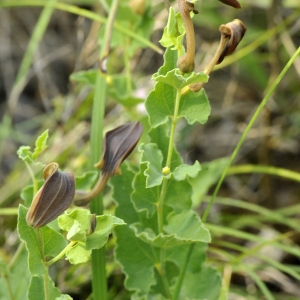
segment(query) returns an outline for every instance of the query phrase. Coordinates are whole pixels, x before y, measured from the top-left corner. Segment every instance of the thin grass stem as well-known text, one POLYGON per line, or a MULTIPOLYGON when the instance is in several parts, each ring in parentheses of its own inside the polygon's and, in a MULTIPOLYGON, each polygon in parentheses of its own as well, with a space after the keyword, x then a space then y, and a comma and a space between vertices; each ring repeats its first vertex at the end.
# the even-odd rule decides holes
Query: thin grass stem
POLYGON ((271 86, 268 91, 266 95, 258 107, 246 128, 241 137, 236 147, 233 152, 229 161, 220 178, 209 203, 204 213, 202 220, 205 222, 207 218, 212 205, 225 178, 227 172, 230 166, 237 155, 238 152, 241 147, 254 123, 260 114, 262 110, 268 101, 270 97, 273 93, 275 89, 291 66, 296 57, 300 54, 300 46, 288 62, 282 71, 271 86))
POLYGON ((237 174, 252 173, 259 173, 272 175, 300 182, 300 173, 281 168, 274 167, 272 166, 254 165, 246 164, 248 165, 243 165, 231 166, 227 172, 225 176, 237 174))

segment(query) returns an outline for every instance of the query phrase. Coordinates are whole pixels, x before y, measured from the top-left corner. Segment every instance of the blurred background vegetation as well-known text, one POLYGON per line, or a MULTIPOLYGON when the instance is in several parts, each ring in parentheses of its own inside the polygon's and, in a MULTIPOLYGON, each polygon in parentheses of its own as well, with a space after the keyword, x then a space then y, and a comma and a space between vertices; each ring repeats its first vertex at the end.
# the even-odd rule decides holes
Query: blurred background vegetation
MULTIPOLYGON (((3 261, 9 261, 18 247, 16 206, 21 203, 20 192, 31 181, 25 166, 17 157, 16 152, 20 145, 34 146, 35 137, 49 127, 50 134, 49 147, 42 157, 42 162, 57 161, 63 169, 74 170, 77 174, 88 169, 90 123, 93 88, 87 83, 69 80, 72 73, 98 67, 99 50, 98 37, 103 25, 80 14, 66 12, 63 8, 50 10, 42 23, 40 18, 43 8, 42 1, 21 1, 1 0, 0 5, 0 224, 0 256, 3 261)), ((185 161, 190 163, 197 159, 201 163, 208 163, 217 159, 230 156, 246 126, 268 89, 300 44, 300 0, 240 0, 243 9, 236 10, 217 1, 198 0, 196 7, 199 12, 194 18, 196 37, 196 71, 202 71, 213 55, 218 45, 220 35, 218 28, 236 18, 241 19, 248 29, 236 52, 216 67, 205 87, 212 107, 211 116, 206 124, 189 126, 182 121, 178 135, 178 147, 185 161)), ((292 232, 291 236, 280 242, 290 248, 284 250, 271 243, 262 249, 273 263, 258 259, 248 262, 257 266, 258 281, 237 270, 232 273, 230 299, 273 299, 261 295, 258 287, 261 281, 276 299, 300 299, 300 239, 299 230, 300 194, 299 175, 297 181, 282 177, 251 172, 227 176, 219 194, 209 220, 211 223, 249 233, 271 240, 282 233, 292 232), (272 210, 282 218, 280 222, 272 217, 272 210)), ((293 65, 281 82, 259 118, 250 132, 235 161, 236 165, 252 164, 278 167, 300 173, 300 56, 293 65)), ((110 92, 107 97, 105 124, 108 129, 134 119, 146 119, 143 101, 155 83, 150 78, 163 63, 162 55, 146 46, 136 49, 129 61, 133 86, 133 98, 124 105, 116 100, 116 93, 122 94, 122 84, 117 92, 110 92)), ((90 269, 88 265, 69 266, 67 262, 60 262, 53 271, 58 286, 63 292, 71 294, 76 299, 86 299, 89 294, 90 269)), ((209 258, 218 267, 227 259, 255 246, 249 239, 216 231, 212 230, 214 237, 209 258)), ((168 14, 163 1, 147 1, 148 24, 151 41, 158 46, 168 14)), ((122 288, 124 278, 112 259, 112 251, 107 251, 111 262, 108 266, 111 299, 128 299, 128 295, 122 288)), ((126 74, 123 57, 128 46, 125 42, 122 46, 113 46, 108 63, 108 74, 126 74)), ((52 3, 65 3, 106 16, 106 0, 76 0, 70 1, 52 1, 52 3)), ((108 190, 106 200, 108 211, 112 205, 108 190)), ((138 163, 138 156, 130 158, 138 163)), ((131 6, 139 1, 129 1, 131 6)), ((170 3, 176 8, 176 0, 170 3)), ((251 260, 250 253, 245 257, 251 260)), ((213 186, 208 193, 212 194, 213 186)))

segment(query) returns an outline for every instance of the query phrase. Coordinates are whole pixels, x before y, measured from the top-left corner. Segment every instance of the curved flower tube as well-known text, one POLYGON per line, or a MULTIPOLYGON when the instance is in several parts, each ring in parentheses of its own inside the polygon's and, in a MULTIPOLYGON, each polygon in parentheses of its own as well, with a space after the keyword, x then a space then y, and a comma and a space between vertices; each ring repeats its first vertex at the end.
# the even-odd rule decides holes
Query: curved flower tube
POLYGON ((54 162, 47 165, 43 171, 45 182, 39 190, 34 197, 31 205, 28 211, 26 218, 27 223, 34 228, 38 228, 43 226, 55 219, 65 211, 71 204, 75 194, 75 179, 73 173, 68 173, 62 172, 58 170, 59 166, 57 163, 54 162))
POLYGON ((113 176, 117 174, 121 174, 120 164, 126 159, 133 150, 138 142, 143 131, 143 127, 140 122, 136 122, 120 126, 112 130, 107 132, 104 138, 103 149, 103 154, 99 162, 94 166, 98 168, 103 171, 102 172, 96 184, 91 191, 87 192, 83 191, 76 191, 76 195, 75 197, 74 204, 78 206, 83 206, 87 205, 90 201, 102 192, 106 185, 109 179, 113 176))

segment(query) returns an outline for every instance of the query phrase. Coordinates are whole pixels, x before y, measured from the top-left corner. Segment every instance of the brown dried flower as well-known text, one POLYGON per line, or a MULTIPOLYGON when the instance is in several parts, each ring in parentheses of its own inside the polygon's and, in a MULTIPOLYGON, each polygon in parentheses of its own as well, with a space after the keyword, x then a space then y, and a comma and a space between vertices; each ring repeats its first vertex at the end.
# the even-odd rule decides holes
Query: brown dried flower
POLYGON ((53 162, 47 165, 43 171, 45 182, 39 190, 34 197, 31 205, 28 211, 26 218, 27 223, 34 228, 38 228, 43 226, 47 224, 56 218, 64 212, 70 205, 74 197, 75 193, 75 181, 73 173, 68 173, 62 172, 58 170, 59 165, 53 162))
POLYGON ((227 38, 230 38, 228 42, 222 52, 218 60, 217 64, 221 63, 223 60, 225 56, 227 56, 233 52, 234 52, 237 46, 242 39, 247 29, 246 27, 241 20, 237 19, 233 20, 233 21, 219 27, 220 32, 227 38))
MULTIPOLYGON (((233 21, 219 27, 221 33, 221 37, 220 42, 215 54, 212 59, 203 72, 208 75, 209 75, 215 65, 221 63, 225 57, 235 51, 237 46, 242 39, 247 29, 241 20, 235 19, 233 21), (227 41, 228 39, 229 37, 229 41, 227 41)), ((191 91, 198 92, 202 88, 204 84, 203 82, 199 82, 189 86, 191 91)))
POLYGON ((242 7, 241 6, 238 1, 234 0, 218 0, 221 2, 225 4, 233 7, 238 9, 242 7))
POLYGON ((103 147, 103 154, 101 160, 94 166, 102 170, 101 176, 99 178, 96 184, 90 192, 78 191, 76 193, 74 204, 80 206, 84 206, 88 204, 92 199, 102 192, 106 185, 108 180, 113 176, 117 174, 121 174, 120 166, 122 162, 126 159, 133 150, 138 142, 143 131, 143 128, 140 122, 136 122, 120 126, 106 133, 104 140, 103 147))

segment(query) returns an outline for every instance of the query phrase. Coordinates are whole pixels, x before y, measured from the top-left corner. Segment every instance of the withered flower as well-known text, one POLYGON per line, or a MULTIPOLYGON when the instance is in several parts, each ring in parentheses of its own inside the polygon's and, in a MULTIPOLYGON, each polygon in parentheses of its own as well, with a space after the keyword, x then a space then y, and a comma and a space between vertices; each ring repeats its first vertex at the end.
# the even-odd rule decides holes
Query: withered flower
POLYGON ((180 14, 184 23, 185 28, 186 32, 186 54, 179 58, 177 62, 177 66, 180 70, 181 72, 185 73, 189 73, 193 71, 194 70, 195 42, 194 27, 191 16, 190 17, 190 12, 195 12, 193 13, 198 14, 198 11, 194 9, 194 4, 188 1, 184 0, 178 0, 178 5, 180 14))
POLYGON ((102 170, 101 176, 99 177, 98 181, 91 191, 88 192, 78 191, 76 193, 74 204, 80 206, 84 206, 88 204, 92 199, 102 192, 106 185, 108 180, 113 176, 117 174, 121 174, 120 166, 122 162, 126 159, 133 150, 138 142, 143 131, 143 128, 140 122, 136 122, 120 126, 112 130, 107 132, 104 138, 103 149, 103 154, 99 162, 94 166, 102 170))
POLYGON ((233 52, 234 52, 239 43, 242 39, 247 29, 241 20, 237 19, 233 20, 233 21, 219 27, 219 31, 227 38, 231 38, 230 39, 223 50, 218 60, 217 64, 221 63, 223 60, 225 56, 227 56, 233 52))
POLYGON ((43 226, 47 224, 56 218, 64 212, 70 205, 74 197, 75 193, 75 181, 73 173, 68 173, 62 172, 58 170, 59 165, 53 162, 47 165, 43 171, 43 175, 45 182, 39 190, 34 197, 31 205, 28 211, 26 218, 27 223, 34 228, 38 228, 43 226))
POLYGON ((241 6, 239 2, 235 0, 218 0, 221 2, 225 4, 233 7, 238 9, 242 7, 241 6))
MULTIPOLYGON (((209 75, 215 65, 221 63, 225 57, 234 52, 237 46, 242 39, 247 29, 241 20, 236 19, 234 20, 224 25, 224 24, 219 27, 219 31, 221 32, 221 37, 220 42, 215 54, 210 62, 203 72, 208 75, 209 75), (229 39, 228 43, 227 41, 228 37, 229 39)), ((200 90, 204 84, 202 81, 201 83, 197 83, 190 86, 190 90, 196 92, 200 90)))

